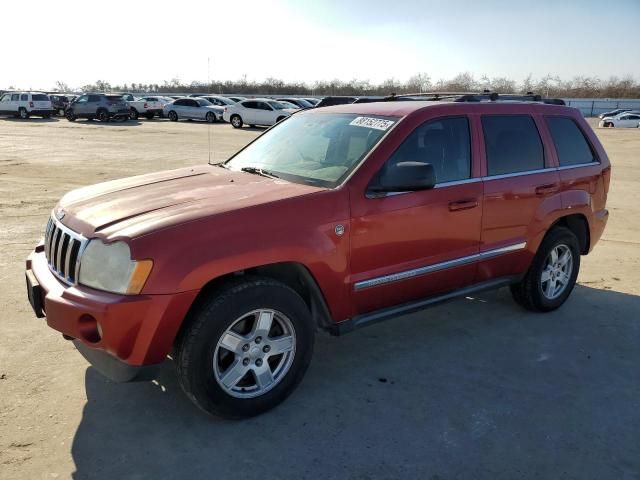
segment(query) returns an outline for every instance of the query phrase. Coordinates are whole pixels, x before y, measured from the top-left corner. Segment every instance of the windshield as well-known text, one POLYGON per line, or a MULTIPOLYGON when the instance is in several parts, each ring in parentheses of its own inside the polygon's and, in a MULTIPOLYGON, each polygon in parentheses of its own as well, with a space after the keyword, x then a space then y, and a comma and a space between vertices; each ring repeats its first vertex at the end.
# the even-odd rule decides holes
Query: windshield
POLYGON ((354 114, 324 114, 298 113, 269 130, 224 164, 225 167, 235 171, 247 168, 259 169, 278 177, 289 181, 333 188, 341 183, 392 126, 397 121, 397 117, 365 117, 354 114))

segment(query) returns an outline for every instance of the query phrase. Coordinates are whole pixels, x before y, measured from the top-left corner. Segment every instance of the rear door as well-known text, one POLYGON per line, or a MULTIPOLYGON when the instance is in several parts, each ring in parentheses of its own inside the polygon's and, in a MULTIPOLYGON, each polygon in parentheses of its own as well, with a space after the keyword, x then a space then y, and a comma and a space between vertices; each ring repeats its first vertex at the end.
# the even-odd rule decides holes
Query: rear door
POLYGON ((531 245, 540 240, 546 226, 542 223, 547 213, 561 208, 559 175, 553 158, 540 133, 543 129, 542 120, 523 107, 522 113, 494 114, 482 114, 479 118, 482 135, 484 159, 484 206, 480 250, 481 259, 478 271, 478 281, 519 274, 527 269, 538 245, 531 245))
POLYGON ((4 94, 0 99, 0 113, 3 114, 8 114, 13 113, 13 111, 11 107, 11 94, 4 94))
POLYGON ((257 108, 257 101, 244 101, 238 104, 242 108, 239 112, 240 116, 241 114, 242 119, 245 124, 257 124, 257 114, 256 116, 257 108))
POLYGON ((48 96, 44 94, 33 94, 31 95, 34 107, 33 108, 37 110, 51 110, 52 108, 51 102, 48 96))
POLYGON ((256 111, 256 119, 255 123, 262 125, 273 125, 275 122, 275 113, 272 107, 268 103, 260 101, 261 102, 257 102, 258 108, 256 111))

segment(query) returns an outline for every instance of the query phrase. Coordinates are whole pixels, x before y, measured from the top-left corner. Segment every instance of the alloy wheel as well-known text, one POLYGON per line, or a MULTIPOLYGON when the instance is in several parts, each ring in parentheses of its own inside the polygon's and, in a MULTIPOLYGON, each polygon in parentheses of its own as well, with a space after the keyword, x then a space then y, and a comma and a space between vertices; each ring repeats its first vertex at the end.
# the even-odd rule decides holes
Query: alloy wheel
POLYGON ((554 247, 546 258, 544 267, 540 278, 542 293, 547 299, 552 300, 560 296, 565 290, 570 282, 573 270, 573 256, 571 250, 567 245, 559 244, 554 247))
POLYGON ((237 398, 252 398, 260 396, 271 390, 282 381, 291 367, 295 354, 296 337, 294 328, 290 319, 282 313, 271 309, 258 309, 245 314, 235 320, 218 341, 213 358, 213 368, 216 381, 227 394, 237 398))

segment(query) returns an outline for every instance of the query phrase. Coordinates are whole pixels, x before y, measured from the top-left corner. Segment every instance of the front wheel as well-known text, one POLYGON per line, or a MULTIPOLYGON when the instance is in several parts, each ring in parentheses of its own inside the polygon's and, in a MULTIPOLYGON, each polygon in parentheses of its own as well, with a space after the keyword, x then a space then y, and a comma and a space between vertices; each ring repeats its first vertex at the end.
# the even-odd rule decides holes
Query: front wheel
POLYGON ((580 251, 578 239, 573 232, 564 227, 555 227, 544 238, 528 271, 520 282, 511 286, 511 292, 516 302, 531 311, 546 312, 559 308, 567 299, 575 285, 580 265, 580 251))
POLYGON ((147 112, 145 115, 145 116, 148 120, 152 120, 154 118, 154 114, 150 112, 147 112))
POLYGON ((76 117, 72 109, 68 109, 65 113, 65 116, 68 121, 73 122, 76 120, 76 117))
POLYGON ((139 116, 139 112, 134 108, 131 109, 130 118, 133 120, 137 120, 139 116))
POLYGON ((231 125, 235 128, 242 128, 243 124, 242 118, 238 115, 232 115, 230 119, 230 121, 231 125))
POLYGON ((285 400, 302 379, 310 362, 313 348, 314 330, 309 309, 301 297, 288 286, 268 278, 254 277, 230 283, 202 305, 188 320, 188 325, 180 335, 176 347, 176 361, 179 380, 184 391, 195 404, 208 413, 231 418, 250 417, 267 411, 285 400))
POLYGON ((22 119, 28 119, 30 115, 29 114, 26 109, 21 107, 19 110, 19 117, 22 119))
POLYGON ((175 111, 171 111, 168 114, 168 118, 171 119, 169 120, 174 122, 178 121, 178 116, 176 112, 175 111))
POLYGON ((214 123, 216 120, 215 114, 212 112, 208 112, 205 117, 206 121, 209 123, 214 123))
POLYGON ((105 110, 99 110, 97 114, 97 117, 99 121, 104 122, 108 122, 109 120, 109 113, 105 110))

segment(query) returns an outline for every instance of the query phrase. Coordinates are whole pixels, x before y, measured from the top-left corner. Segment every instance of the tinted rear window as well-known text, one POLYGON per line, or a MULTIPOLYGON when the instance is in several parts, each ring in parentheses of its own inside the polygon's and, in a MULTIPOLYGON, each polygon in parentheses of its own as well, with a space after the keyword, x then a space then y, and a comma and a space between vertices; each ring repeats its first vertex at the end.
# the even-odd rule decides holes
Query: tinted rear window
POLYGON ((35 101, 48 101, 49 99, 50 98, 46 95, 42 94, 33 94, 32 96, 32 100, 35 101))
POLYGON ((533 118, 528 115, 487 115, 482 117, 482 121, 485 143, 487 162, 488 175, 497 175, 535 170, 544 168, 544 156, 542 143, 533 118))
POLYGON ((123 101, 123 97, 118 95, 107 95, 106 97, 109 101, 114 102, 118 102, 123 101))
POLYGON ((546 121, 552 137, 558 157, 560 166, 575 165, 597 161, 590 146, 582 132, 573 120, 569 118, 555 117, 547 117, 546 121))

